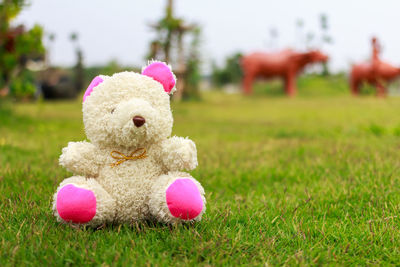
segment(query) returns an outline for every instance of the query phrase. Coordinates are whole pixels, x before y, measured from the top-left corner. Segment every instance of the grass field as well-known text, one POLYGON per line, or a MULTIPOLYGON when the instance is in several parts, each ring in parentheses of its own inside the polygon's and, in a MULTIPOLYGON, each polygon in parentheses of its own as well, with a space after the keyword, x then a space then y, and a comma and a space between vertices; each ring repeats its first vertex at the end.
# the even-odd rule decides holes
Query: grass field
POLYGON ((198 146, 199 167, 191 173, 203 184, 207 194, 207 212, 202 222, 195 225, 171 226, 147 223, 91 229, 77 229, 57 223, 51 212, 51 197, 58 184, 70 174, 57 164, 61 149, 68 141, 85 139, 79 102, 53 102, 9 105, 0 109, 0 265, 97 265, 122 266, 137 265, 178 266, 198 264, 202 266, 271 265, 310 265, 331 264, 335 265, 400 264, 400 98, 377 99, 369 97, 352 98, 343 93, 333 97, 314 96, 289 99, 280 96, 270 97, 260 94, 246 99, 239 95, 230 95, 215 92, 205 94, 202 102, 173 104, 175 120, 174 134, 191 137, 198 146))

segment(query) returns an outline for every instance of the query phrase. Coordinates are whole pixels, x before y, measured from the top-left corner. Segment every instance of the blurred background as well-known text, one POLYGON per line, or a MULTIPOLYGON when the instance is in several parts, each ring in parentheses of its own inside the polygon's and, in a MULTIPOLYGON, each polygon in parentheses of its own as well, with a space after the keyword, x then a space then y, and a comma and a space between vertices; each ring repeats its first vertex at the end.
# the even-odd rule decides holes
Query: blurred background
POLYGON ((398 30, 400 1, 337 0, 333 1, 309 0, 201 0, 153 0, 139 1, 117 0, 0 0, 0 265, 61 265, 181 266, 302 265, 391 265, 398 266, 400 261, 400 81, 400 35, 398 30), (57 222, 51 212, 52 195, 60 182, 72 174, 58 164, 61 149, 71 141, 86 140, 82 119, 82 95, 93 78, 100 74, 108 75, 125 70, 140 72, 150 59, 168 61, 179 80, 171 102, 174 119, 173 135, 189 137, 196 143, 199 167, 190 172, 204 187, 207 194, 207 211, 201 223, 187 227, 136 224, 132 227, 106 227, 92 231, 81 231, 57 222))
MULTIPOLYGON (((24 0, 3 0, 1 4, 0 63, 0 95, 20 100, 76 98, 95 75, 102 74, 108 75, 123 70, 139 70, 150 59, 164 60, 172 65, 178 77, 178 93, 173 97, 177 100, 186 99, 200 99, 199 91, 216 89, 231 93, 240 92, 243 70, 240 63, 242 56, 254 52, 276 53, 289 49, 299 52, 318 50, 330 57, 324 64, 309 64, 299 72, 303 74, 297 82, 300 95, 333 95, 350 93, 348 76, 353 64, 372 60, 371 38, 376 37, 380 43, 379 56, 400 67, 400 37, 396 32, 397 11, 400 5, 397 1, 385 1, 385 5, 374 1, 355 0, 350 2, 342 0, 327 3, 315 0, 295 1, 263 1, 259 0, 239 1, 187 1, 171 0, 133 1, 117 1, 112 3, 104 0, 71 1, 51 0, 30 1, 24 0)), ((283 95, 284 82, 272 75, 269 82, 256 82, 254 88, 255 94, 272 96, 283 95)), ((391 79, 392 83, 388 84, 388 93, 392 95, 400 94, 397 79, 391 79)), ((374 88, 367 85, 360 91, 364 94, 375 94, 374 88)))

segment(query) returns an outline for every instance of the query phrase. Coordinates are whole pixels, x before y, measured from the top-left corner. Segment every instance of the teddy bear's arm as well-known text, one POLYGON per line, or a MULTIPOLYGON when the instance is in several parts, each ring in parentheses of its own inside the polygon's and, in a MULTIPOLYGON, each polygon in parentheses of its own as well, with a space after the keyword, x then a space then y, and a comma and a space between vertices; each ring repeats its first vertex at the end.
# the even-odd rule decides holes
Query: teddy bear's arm
POLYGON ((59 159, 59 164, 75 174, 83 175, 89 177, 97 177, 101 161, 100 153, 98 153, 98 149, 92 144, 88 142, 83 141, 81 142, 69 142, 67 147, 62 148, 62 153, 59 159))
POLYGON ((166 140, 162 144, 162 149, 161 157, 165 168, 169 171, 192 170, 196 168, 198 164, 197 159, 197 152, 195 143, 191 140, 187 138, 179 137, 174 136, 166 140))

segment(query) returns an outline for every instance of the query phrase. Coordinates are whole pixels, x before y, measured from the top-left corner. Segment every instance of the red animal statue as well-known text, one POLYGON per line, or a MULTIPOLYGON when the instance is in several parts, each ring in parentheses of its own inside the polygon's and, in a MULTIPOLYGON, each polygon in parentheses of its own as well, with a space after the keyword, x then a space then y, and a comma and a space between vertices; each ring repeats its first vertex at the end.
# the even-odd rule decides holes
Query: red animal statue
POLYGON ((328 56, 317 50, 314 50, 302 53, 288 49, 275 53, 254 53, 243 56, 241 63, 244 75, 243 80, 243 85, 244 93, 248 94, 252 94, 252 84, 256 78, 266 78, 279 77, 283 79, 285 83, 285 91, 287 95, 292 96, 296 95, 296 76, 302 71, 306 65, 319 62, 325 62, 328 60, 328 56))
POLYGON ((360 93, 360 89, 361 85, 365 82, 371 84, 377 88, 377 96, 386 96, 386 89, 385 84, 400 76, 400 68, 391 65, 391 64, 381 61, 379 57, 380 50, 380 46, 376 38, 372 38, 372 45, 373 49, 371 62, 353 65, 350 75, 350 85, 353 95, 357 95, 360 93))

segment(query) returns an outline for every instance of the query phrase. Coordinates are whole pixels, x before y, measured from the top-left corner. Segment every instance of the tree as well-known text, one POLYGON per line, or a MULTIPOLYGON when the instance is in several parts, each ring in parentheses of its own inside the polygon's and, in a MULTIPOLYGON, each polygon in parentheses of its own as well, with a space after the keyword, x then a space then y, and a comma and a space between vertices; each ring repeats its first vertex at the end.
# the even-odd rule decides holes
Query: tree
MULTIPOLYGON (((3 0, 0 4, 0 90, 2 95, 8 94, 11 81, 18 81, 24 74, 28 60, 34 59, 35 60, 42 59, 44 51, 44 48, 42 42, 43 31, 39 24, 28 30, 26 30, 23 24, 15 27, 10 25, 11 23, 27 4, 26 0, 3 0)), ((32 85, 27 84, 27 88, 31 91, 32 85)), ((20 81, 19 84, 25 84, 25 81, 20 81)))
POLYGON ((279 35, 279 33, 276 27, 271 27, 269 30, 269 38, 268 45, 269 49, 276 49, 278 47, 277 42, 279 35))
POLYGON ((200 63, 200 53, 199 49, 200 43, 200 36, 201 32, 199 27, 194 32, 194 36, 190 45, 189 51, 189 55, 187 59, 186 66, 186 72, 185 74, 186 78, 186 82, 185 89, 183 92, 183 99, 200 99, 199 92, 199 85, 201 80, 200 63))
POLYGON ((84 85, 85 81, 84 74, 83 57, 83 53, 78 43, 79 36, 77 32, 73 32, 70 34, 70 38, 71 42, 75 44, 75 48, 77 61, 75 66, 74 69, 75 75, 74 73, 75 79, 74 78, 75 83, 75 89, 77 92, 81 91, 84 85))
MULTIPOLYGON (((328 30, 329 32, 328 16, 325 14, 321 14, 320 17, 320 27, 322 32, 321 41, 321 47, 325 44, 331 44, 333 41, 332 37, 329 35, 328 30)), ((323 68, 322 75, 326 76, 330 74, 328 67, 327 62, 324 62, 322 66, 323 66, 323 68)))
POLYGON ((156 31, 156 39, 150 43, 150 50, 147 56, 147 59, 152 60, 152 59, 161 60, 166 62, 174 67, 177 78, 177 92, 173 95, 174 99, 179 100, 183 98, 191 98, 190 95, 197 91, 193 88, 197 88, 200 79, 194 78, 196 75, 200 75, 199 72, 200 59, 198 50, 199 42, 199 37, 200 31, 198 26, 194 24, 187 24, 183 19, 175 17, 173 13, 173 0, 168 0, 166 9, 165 16, 156 23, 150 26, 156 31), (186 37, 191 37, 191 41, 189 47, 185 41, 186 37))
POLYGON ((215 65, 213 66, 212 75, 212 81, 214 85, 219 86, 223 86, 227 84, 238 84, 242 79, 243 74, 240 62, 242 55, 241 53, 236 53, 224 59, 226 60, 225 61, 223 68, 219 68, 215 65))
POLYGON ((304 34, 304 29, 305 23, 303 19, 299 18, 298 18, 295 23, 296 29, 297 40, 298 44, 301 48, 305 45, 306 41, 305 32, 304 34))

